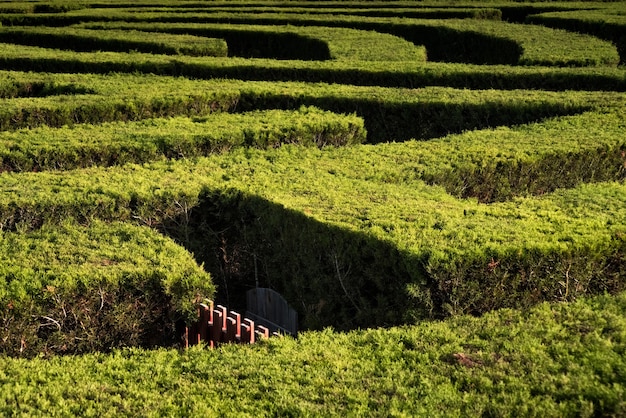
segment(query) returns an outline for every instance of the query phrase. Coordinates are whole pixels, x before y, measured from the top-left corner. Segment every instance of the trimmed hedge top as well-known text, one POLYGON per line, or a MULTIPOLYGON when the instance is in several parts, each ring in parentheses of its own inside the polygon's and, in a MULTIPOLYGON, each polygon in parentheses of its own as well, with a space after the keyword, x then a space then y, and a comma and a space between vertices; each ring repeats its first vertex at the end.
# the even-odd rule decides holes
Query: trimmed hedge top
POLYGON ((2 232, 0 238, 0 313, 4 324, 0 333, 1 337, 0 352, 11 355, 30 356, 40 353, 74 353, 126 346, 171 344, 178 339, 174 325, 177 320, 193 320, 195 313, 195 303, 213 295, 215 288, 208 274, 198 266, 189 253, 169 239, 148 228, 119 223, 105 223, 94 221, 87 227, 64 221, 59 225, 45 225, 36 231, 24 232, 2 232))

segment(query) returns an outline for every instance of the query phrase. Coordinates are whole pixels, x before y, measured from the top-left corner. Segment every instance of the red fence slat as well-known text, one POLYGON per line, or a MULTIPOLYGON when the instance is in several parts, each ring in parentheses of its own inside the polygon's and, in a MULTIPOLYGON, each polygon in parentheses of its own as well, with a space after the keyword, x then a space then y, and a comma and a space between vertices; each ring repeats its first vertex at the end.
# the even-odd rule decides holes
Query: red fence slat
POLYGON ((253 321, 245 317, 242 324, 242 335, 241 339, 242 343, 246 343, 253 344, 255 343, 255 325, 253 321))
POLYGON ((225 317, 222 310, 216 308, 213 312, 213 316, 214 320, 211 328, 210 337, 211 342, 216 345, 222 341, 222 333, 223 325, 225 317))
POLYGON ((259 338, 257 339, 265 338, 263 339, 269 338, 269 330, 267 327, 260 325, 259 324, 256 328, 256 336, 259 338))
POLYGON ((210 314, 209 311, 210 307, 204 304, 200 304, 198 308, 199 319, 198 326, 198 337, 199 341, 206 341, 208 335, 210 314))
POLYGON ((236 327, 237 324, 235 319, 231 317, 227 317, 229 318, 226 318, 227 329, 225 333, 225 335, 224 342, 231 343, 236 342, 236 336, 237 332, 236 327))
POLYGON ((225 306, 221 305, 216 305, 215 310, 216 311, 220 311, 221 313, 221 323, 222 331, 226 331, 226 319, 228 315, 228 310, 225 306))
POLYGON ((235 326, 235 331, 236 329, 235 336, 235 337, 238 341, 241 337, 241 314, 238 313, 234 311, 230 311, 229 316, 229 317, 234 319, 236 323, 235 326))

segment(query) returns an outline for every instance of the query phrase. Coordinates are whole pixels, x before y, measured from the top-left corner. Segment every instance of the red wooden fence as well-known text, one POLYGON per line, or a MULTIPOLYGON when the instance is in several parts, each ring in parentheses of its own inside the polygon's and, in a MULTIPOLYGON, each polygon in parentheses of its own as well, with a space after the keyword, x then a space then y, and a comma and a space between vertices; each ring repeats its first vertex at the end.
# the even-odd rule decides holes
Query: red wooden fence
POLYGON ((224 343, 235 343, 252 344, 259 339, 274 336, 280 336, 275 332, 270 334, 270 330, 264 326, 256 324, 254 320, 249 319, 234 311, 230 311, 225 307, 221 305, 214 306, 212 301, 207 304, 200 304, 198 308, 198 321, 185 329, 183 338, 185 347, 200 344, 202 341, 212 348, 224 343))

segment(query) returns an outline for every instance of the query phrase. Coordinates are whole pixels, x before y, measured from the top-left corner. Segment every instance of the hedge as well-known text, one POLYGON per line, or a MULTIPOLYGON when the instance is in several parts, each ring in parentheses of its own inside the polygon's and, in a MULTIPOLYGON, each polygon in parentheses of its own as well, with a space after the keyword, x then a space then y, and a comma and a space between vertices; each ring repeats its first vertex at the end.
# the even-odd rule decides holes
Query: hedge
POLYGON ((46 225, 35 231, 2 232, 0 240, 0 316, 3 326, 0 332, 0 354, 15 356, 26 356, 75 353, 110 350, 114 347, 168 345, 179 342, 180 335, 175 327, 177 321, 190 323, 195 317, 195 303, 206 297, 212 297, 215 288, 208 273, 201 269, 186 250, 149 228, 133 226, 129 224, 92 222, 87 227, 66 220, 57 225, 46 225))
POLYGON ((77 51, 110 51, 127 52, 138 51, 147 53, 176 55, 227 57, 228 49, 226 42, 222 39, 210 38, 187 35, 175 35, 161 33, 157 35, 146 36, 145 32, 125 30, 109 30, 105 32, 79 28, 43 28, 21 27, 6 27, 0 29, 0 41, 7 43, 29 45, 77 51))
POLYGON ((329 331, 303 333, 297 338, 272 339, 250 346, 231 345, 215 350, 194 349, 185 351, 126 349, 112 352, 28 360, 0 357, 0 413, 34 416, 62 415, 101 416, 185 415, 256 416, 310 415, 479 416, 621 416, 626 412, 624 379, 625 375, 626 296, 621 294, 614 297, 603 296, 570 303, 542 304, 528 311, 501 310, 477 318, 462 316, 441 322, 427 322, 410 327, 361 330, 344 333, 329 331))
POLYGON ((178 117, 166 119, 148 119, 138 122, 110 122, 98 125, 79 124, 72 127, 23 129, 15 132, 0 132, 0 166, 3 171, 22 171, 65 170, 96 165, 119 165, 129 162, 139 163, 166 158, 189 158, 194 156, 227 152, 236 147, 274 148, 286 143, 296 143, 306 146, 339 146, 364 142, 366 137, 363 120, 354 116, 346 116, 304 107, 296 111, 260 111, 237 114, 217 114, 192 118, 178 117))

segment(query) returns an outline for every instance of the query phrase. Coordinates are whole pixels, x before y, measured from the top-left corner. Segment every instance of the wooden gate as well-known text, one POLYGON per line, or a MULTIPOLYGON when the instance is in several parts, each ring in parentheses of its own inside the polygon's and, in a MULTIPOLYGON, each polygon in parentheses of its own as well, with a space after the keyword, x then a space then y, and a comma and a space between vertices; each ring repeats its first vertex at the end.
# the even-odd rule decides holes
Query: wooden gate
POLYGON ((296 335, 298 330, 298 318, 297 313, 278 292, 268 288, 256 288, 247 291, 247 310, 245 316, 253 320, 258 324, 266 327, 273 333, 296 335))

